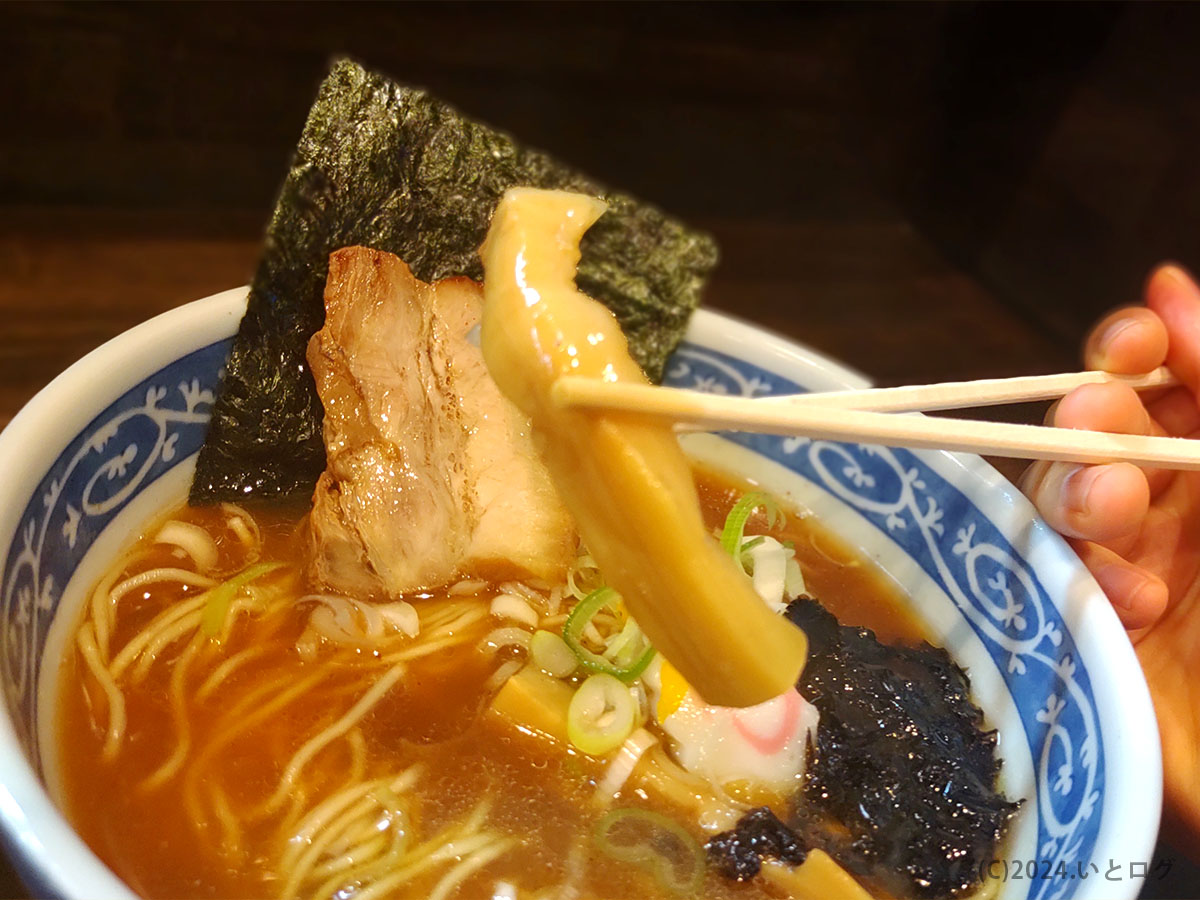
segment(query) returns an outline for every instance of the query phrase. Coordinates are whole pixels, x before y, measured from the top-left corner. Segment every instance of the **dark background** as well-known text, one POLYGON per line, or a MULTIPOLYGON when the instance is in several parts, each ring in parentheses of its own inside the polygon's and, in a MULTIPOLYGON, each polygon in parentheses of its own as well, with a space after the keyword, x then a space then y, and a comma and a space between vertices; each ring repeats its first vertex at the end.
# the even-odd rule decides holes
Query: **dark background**
MULTIPOLYGON (((77 236, 52 268, 71 268, 73 253, 95 254, 97 238, 129 256, 123 278, 148 279, 124 239, 201 240, 222 280, 199 284, 203 260, 173 261, 171 304, 248 279, 258 236, 313 93, 332 54, 342 53, 432 90, 472 114, 715 231, 726 253, 709 301, 801 338, 886 382, 1042 371, 1073 365, 1082 331, 1103 309, 1135 300, 1148 266, 1164 256, 1195 263, 1200 169, 1191 163, 1200 149, 1200 8, 1150 5, 732 5, 448 4, 431 5, 194 5, 20 4, 0 6, 0 235, 6 276, 44 293, 26 258, 77 236)), ((92 322, 76 325, 80 344, 105 338, 96 297, 61 311, 92 322)), ((73 355, 44 363, 51 348, 26 345, 23 371, 49 378, 73 355)))
MULTIPOLYGON (((715 232, 725 258, 707 301, 811 344, 888 383, 1024 374, 1072 368, 1087 324, 1112 306, 1135 301, 1148 268, 1163 257, 1200 266, 1200 6, 1139 4, 1071 5, 524 5, 210 5, 0 4, 0 425, 69 361, 154 312, 249 280, 261 230, 313 93, 332 54, 347 53, 406 82, 426 86, 458 107, 715 232)), ((1166 882, 1148 882, 1146 897, 1198 897, 1200 885, 1179 859, 1166 882)), ((1011 414, 1034 419, 1041 410, 1028 406, 1011 414)))

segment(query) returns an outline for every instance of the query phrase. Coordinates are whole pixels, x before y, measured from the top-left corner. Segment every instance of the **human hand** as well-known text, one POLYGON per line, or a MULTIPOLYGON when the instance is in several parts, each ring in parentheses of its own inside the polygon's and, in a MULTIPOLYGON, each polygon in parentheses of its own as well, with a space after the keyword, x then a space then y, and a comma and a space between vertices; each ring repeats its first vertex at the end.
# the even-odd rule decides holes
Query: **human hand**
MULTIPOLYGON (((1021 485, 1049 524, 1064 535, 1105 592, 1129 633, 1145 673, 1157 714, 1163 748, 1165 819, 1175 831, 1171 841, 1194 855, 1200 854, 1200 473, 1137 468, 1127 463, 1086 466, 1058 463, 1034 463, 1024 475, 1021 485)), ((1166 363, 1183 385, 1141 398, 1124 384, 1086 385, 1066 396, 1047 414, 1050 425, 1122 433, 1200 438, 1200 289, 1182 269, 1168 265, 1155 269, 1145 287, 1145 306, 1125 308, 1109 315, 1094 328, 1085 347, 1085 366, 1123 374, 1144 373, 1166 363)))

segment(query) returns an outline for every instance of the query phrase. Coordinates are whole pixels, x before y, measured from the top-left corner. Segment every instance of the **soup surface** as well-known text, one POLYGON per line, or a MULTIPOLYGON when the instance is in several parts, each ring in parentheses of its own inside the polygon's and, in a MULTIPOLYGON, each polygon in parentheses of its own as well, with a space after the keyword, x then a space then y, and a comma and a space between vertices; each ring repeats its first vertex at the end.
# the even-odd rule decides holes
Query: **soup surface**
MULTIPOLYGON (((672 896, 660 886, 667 877, 601 851, 591 836, 606 807, 646 809, 674 820, 700 845, 711 834, 636 769, 608 807, 598 804, 596 790, 610 764, 544 737, 490 709, 501 676, 511 675, 526 654, 505 630, 522 627, 491 612, 499 586, 465 583, 447 592, 410 598, 421 622, 418 637, 395 636, 370 647, 313 640, 310 621, 321 600, 307 597, 305 548, 295 517, 218 508, 173 510, 169 519, 198 526, 214 538, 219 557, 206 579, 186 575, 196 568, 177 545, 141 539, 98 589, 60 680, 61 781, 69 817, 96 853, 137 892, 147 897, 552 897, 567 884, 579 900, 672 896), (238 572, 260 573, 220 603, 204 592, 238 572), (114 688, 124 699, 124 721, 114 728, 114 688), (108 599, 115 585, 125 590, 116 602, 108 599)), ((841 622, 869 627, 885 642, 918 642, 922 631, 892 583, 811 517, 790 514, 776 537, 793 542, 807 587, 841 622)), ((717 529, 743 489, 712 472, 696 473, 707 522, 717 529)), ((561 628, 573 599, 543 586, 525 598, 544 628, 561 628)), ((740 885, 706 871, 699 895, 711 898, 769 896, 760 878, 740 885)), ((740 807, 766 802, 783 813, 788 798, 760 792, 740 807)), ((760 515, 751 521, 748 535, 767 530, 760 515)), ((691 862, 681 853, 678 878, 691 862)))

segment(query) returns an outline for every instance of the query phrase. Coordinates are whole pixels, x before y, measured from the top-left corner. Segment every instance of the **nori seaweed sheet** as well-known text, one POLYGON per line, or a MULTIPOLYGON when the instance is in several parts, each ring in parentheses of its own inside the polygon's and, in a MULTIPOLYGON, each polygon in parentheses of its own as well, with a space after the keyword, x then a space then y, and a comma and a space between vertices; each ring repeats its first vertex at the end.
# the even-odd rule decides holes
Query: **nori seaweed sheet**
POLYGON ((804 629, 810 640, 810 656, 797 688, 821 713, 815 750, 810 750, 805 785, 791 823, 805 847, 820 846, 849 871, 874 878, 897 897, 936 898, 962 895, 978 886, 983 868, 993 859, 1010 820, 1020 804, 1008 801, 996 786, 1001 763, 995 755, 996 733, 983 730, 983 714, 970 698, 968 678, 944 650, 925 644, 914 647, 883 645, 869 629, 841 625, 816 601, 805 598, 790 603, 786 617, 804 629), (844 836, 822 825, 829 818, 845 828, 844 836))
POLYGON ((194 505, 237 499, 296 498, 310 493, 325 464, 322 430, 323 411, 304 355, 308 339, 324 322, 323 292, 329 253, 344 246, 363 245, 399 255, 425 282, 458 275, 483 279, 477 251, 496 204, 506 188, 521 185, 574 190, 604 197, 610 209, 584 237, 578 287, 613 309, 629 339, 634 356, 653 380, 661 380, 663 365, 681 337, 717 256, 715 243, 650 206, 607 188, 540 152, 519 146, 509 136, 463 117, 440 101, 341 59, 320 87, 267 230, 263 254, 252 282, 247 309, 227 364, 189 496, 194 505))

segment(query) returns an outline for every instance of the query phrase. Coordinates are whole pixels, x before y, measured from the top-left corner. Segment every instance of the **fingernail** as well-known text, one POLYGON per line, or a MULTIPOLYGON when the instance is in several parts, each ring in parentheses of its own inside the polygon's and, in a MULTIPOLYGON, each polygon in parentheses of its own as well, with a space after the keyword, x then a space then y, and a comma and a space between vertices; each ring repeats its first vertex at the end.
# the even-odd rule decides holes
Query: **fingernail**
POLYGON ((1097 350, 1102 356, 1106 355, 1109 349, 1117 337, 1131 329, 1140 325, 1139 320, 1132 318, 1123 318, 1115 321, 1108 326, 1101 335, 1097 343, 1097 350))
POLYGON ((1185 268, 1173 263, 1162 266, 1156 270, 1148 285, 1147 295, 1159 291, 1165 291, 1169 293, 1180 291, 1190 295, 1197 290, 1196 282, 1185 268))
POLYGON ((1181 266, 1173 262, 1162 267, 1161 271, 1178 284, 1186 287, 1190 287, 1195 283, 1188 272, 1181 266))
POLYGON ((1060 497, 1064 508, 1069 512, 1079 515, 1085 515, 1088 511, 1090 494, 1098 478, 1103 474, 1102 470, 1090 466, 1080 468, 1066 476, 1062 484, 1060 497))

